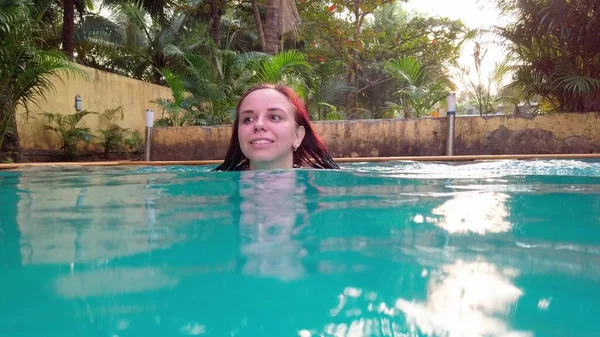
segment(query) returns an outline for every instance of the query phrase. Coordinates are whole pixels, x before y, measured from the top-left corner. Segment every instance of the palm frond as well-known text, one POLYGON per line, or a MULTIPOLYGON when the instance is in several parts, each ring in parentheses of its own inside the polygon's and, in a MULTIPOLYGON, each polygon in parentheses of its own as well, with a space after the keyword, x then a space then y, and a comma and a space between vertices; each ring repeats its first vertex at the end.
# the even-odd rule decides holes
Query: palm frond
POLYGON ((187 72, 195 77, 195 82, 198 83, 210 81, 210 66, 209 62, 205 58, 200 55, 188 53, 188 54, 183 55, 186 62, 188 66, 187 68, 187 72))
POLYGON ((29 15, 29 20, 32 26, 36 26, 40 23, 49 7, 53 4, 53 0, 34 0, 30 6, 28 1, 28 9, 27 11, 29 15))
POLYGON ((180 107, 184 99, 185 93, 182 80, 169 69, 162 69, 161 72, 165 79, 172 92, 173 97, 175 106, 176 105, 180 107))
POLYGON ((14 24, 22 15, 22 6, 25 5, 28 0, 0 0, 0 33, 4 34, 9 32, 14 24))
POLYGON ((112 8, 116 8, 121 7, 124 5, 130 5, 136 8, 142 9, 150 14, 154 18, 160 21, 165 21, 167 11, 176 3, 172 0, 103 0, 103 5, 112 8))
POLYGON ((119 107, 105 109, 105 110, 101 115, 102 118, 106 119, 107 122, 112 123, 116 120, 123 120, 124 118, 124 111, 122 106, 117 106, 119 107))
POLYGON ((573 95, 577 96, 581 96, 590 95, 596 93, 600 90, 600 79, 586 76, 574 75, 568 75, 570 76, 560 77, 555 80, 555 88, 561 88, 566 91, 573 95))
POLYGON ((186 53, 179 48, 179 46, 172 44, 167 44, 164 48, 165 55, 172 56, 180 57, 184 57, 186 53))
POLYGON ((168 25, 161 27, 162 28, 157 40, 159 45, 163 46, 174 41, 176 36, 181 29, 184 23, 188 17, 186 13, 179 13, 174 17, 168 25))
POLYGON ((70 63, 63 53, 50 51, 38 51, 25 62, 24 70, 15 77, 15 87, 14 96, 24 103, 29 101, 33 102, 40 98, 45 99, 45 92, 54 90, 55 88, 51 78, 63 80, 58 74, 66 77, 75 76, 87 77, 87 73, 74 64, 70 63))
POLYGON ((178 46, 186 52, 194 52, 205 55, 209 54, 217 48, 209 33, 209 29, 207 23, 199 21, 194 21, 188 20, 185 25, 185 29, 180 29, 177 37, 178 39, 178 46))
POLYGON ((272 56, 265 60, 261 65, 259 75, 259 81, 268 82, 276 82, 281 81, 286 74, 304 74, 310 67, 305 54, 294 50, 289 50, 272 56))
POLYGON ((315 88, 313 88, 313 100, 319 103, 325 103, 336 106, 344 104, 346 100, 348 94, 357 90, 355 87, 346 84, 344 80, 338 79, 334 77, 327 78, 321 78, 317 83, 315 88))
POLYGON ((412 85, 419 84, 417 83, 422 82, 427 74, 426 68, 422 66, 421 62, 416 58, 412 56, 404 56, 393 60, 389 62, 384 65, 384 71, 385 71, 392 76, 400 78, 404 80, 412 85))
POLYGON ((105 17, 94 14, 83 16, 83 21, 79 22, 75 36, 76 42, 80 42, 84 41, 93 42, 98 44, 117 45, 122 45, 124 42, 124 37, 119 25, 105 17))

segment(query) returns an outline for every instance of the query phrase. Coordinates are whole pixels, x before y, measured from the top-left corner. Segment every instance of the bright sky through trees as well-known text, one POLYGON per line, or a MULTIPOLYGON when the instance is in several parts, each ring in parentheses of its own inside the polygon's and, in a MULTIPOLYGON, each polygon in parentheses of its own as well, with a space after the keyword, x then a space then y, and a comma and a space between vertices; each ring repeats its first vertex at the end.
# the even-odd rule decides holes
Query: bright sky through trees
MULTIPOLYGON (((495 25, 500 26, 505 26, 508 22, 505 18, 501 18, 499 12, 495 6, 494 2, 490 0, 456 0, 452 1, 442 0, 409 0, 407 3, 403 4, 403 8, 408 11, 416 11, 424 14, 428 16, 436 16, 447 17, 451 19, 460 19, 468 26, 472 28, 490 28, 495 25)), ((482 62, 483 80, 487 79, 487 74, 493 71, 495 63, 503 61, 507 53, 499 46, 491 44, 486 44, 488 51, 485 58, 482 62)), ((461 65, 474 68, 473 53, 474 47, 474 43, 469 43, 464 46, 461 57, 459 61, 461 65)), ((494 38, 493 36, 484 36, 488 41, 494 38)), ((471 79, 477 81, 476 75, 472 74, 471 79)))

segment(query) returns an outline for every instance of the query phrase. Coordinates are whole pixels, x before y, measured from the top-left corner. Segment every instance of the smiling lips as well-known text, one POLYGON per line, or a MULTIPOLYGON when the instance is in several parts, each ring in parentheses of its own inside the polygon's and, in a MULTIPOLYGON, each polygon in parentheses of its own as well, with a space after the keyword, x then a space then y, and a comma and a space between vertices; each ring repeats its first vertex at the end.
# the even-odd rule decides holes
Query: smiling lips
POLYGON ((250 142, 250 143, 254 145, 262 145, 269 144, 273 143, 273 141, 268 139, 257 139, 250 142))

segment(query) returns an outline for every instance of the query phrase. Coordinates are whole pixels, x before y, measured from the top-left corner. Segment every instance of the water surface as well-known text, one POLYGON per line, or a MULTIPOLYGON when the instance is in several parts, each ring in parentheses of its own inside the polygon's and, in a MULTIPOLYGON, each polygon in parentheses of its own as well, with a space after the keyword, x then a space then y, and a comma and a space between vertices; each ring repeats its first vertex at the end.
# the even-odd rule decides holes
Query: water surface
POLYGON ((212 167, 77 168, 33 169, 0 172, 0 336, 213 336, 598 336, 600 289, 600 163, 592 161, 542 160, 538 161, 498 161, 453 164, 404 162, 351 164, 338 171, 311 170, 248 172, 208 172, 212 167))

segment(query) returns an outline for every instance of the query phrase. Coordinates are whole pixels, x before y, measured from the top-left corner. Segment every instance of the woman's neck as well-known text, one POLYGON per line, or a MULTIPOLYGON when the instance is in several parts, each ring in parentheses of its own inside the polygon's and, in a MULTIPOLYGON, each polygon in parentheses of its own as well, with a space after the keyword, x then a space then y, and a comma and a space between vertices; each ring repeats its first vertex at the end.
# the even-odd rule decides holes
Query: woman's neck
POLYGON ((290 158, 286 158, 283 160, 275 162, 259 163, 254 162, 250 162, 250 166, 249 169, 252 170, 267 170, 286 169, 290 169, 294 168, 293 161, 293 156, 290 156, 290 158))

